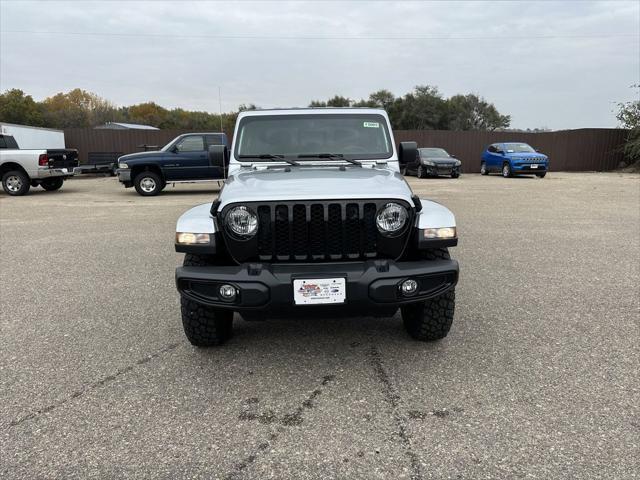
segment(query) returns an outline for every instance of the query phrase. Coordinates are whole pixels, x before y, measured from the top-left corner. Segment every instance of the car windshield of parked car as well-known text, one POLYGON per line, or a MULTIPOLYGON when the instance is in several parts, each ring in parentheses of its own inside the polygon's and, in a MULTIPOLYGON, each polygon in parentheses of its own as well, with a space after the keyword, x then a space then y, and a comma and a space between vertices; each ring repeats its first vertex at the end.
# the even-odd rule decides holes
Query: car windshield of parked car
POLYGON ((342 157, 356 160, 361 159, 385 159, 392 156, 393 150, 385 117, 375 114, 301 114, 299 115, 270 115, 248 116, 240 120, 237 135, 238 140, 234 152, 235 158, 241 161, 272 160, 276 161, 283 156, 301 161, 322 159, 338 160, 342 157))
POLYGON ((527 144, 519 143, 521 144, 505 144, 505 146, 507 153, 528 153, 535 152, 535 151, 532 147, 527 144))
POLYGON ((443 149, 439 148, 420 148, 419 151, 422 157, 434 157, 438 158, 443 157, 447 158, 451 156, 443 149))

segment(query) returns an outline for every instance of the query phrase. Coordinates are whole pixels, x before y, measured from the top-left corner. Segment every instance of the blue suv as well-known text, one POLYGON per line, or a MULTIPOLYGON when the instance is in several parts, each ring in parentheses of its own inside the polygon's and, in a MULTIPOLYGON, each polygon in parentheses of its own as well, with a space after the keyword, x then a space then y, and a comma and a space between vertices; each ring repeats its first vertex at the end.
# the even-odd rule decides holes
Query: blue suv
POLYGON ((482 154, 481 167, 481 175, 487 175, 492 172, 501 172, 505 178, 521 174, 534 174, 540 178, 544 178, 548 170, 549 164, 549 160, 547 156, 538 152, 528 144, 524 143, 496 143, 489 146, 482 154))

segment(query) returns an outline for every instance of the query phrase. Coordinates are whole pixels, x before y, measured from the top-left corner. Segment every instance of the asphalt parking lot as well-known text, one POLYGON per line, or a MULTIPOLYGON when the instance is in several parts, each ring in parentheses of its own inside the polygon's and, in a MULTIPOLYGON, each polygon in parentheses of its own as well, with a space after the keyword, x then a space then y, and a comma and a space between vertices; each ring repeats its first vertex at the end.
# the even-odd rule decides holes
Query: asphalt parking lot
POLYGON ((176 218, 193 205, 214 200, 216 185, 182 185, 153 198, 143 198, 111 178, 72 179, 57 193, 34 189, 27 197, 11 198, 0 192, 0 478, 453 478, 637 478, 640 474, 640 269, 640 175, 551 173, 546 179, 463 176, 459 179, 409 180, 417 194, 445 203, 457 216, 461 241, 453 251, 461 266, 454 326, 446 340, 428 345, 409 340, 399 318, 293 319, 262 322, 235 321, 235 336, 224 348, 204 350, 193 349, 183 335, 173 275, 183 256, 172 251, 176 218))

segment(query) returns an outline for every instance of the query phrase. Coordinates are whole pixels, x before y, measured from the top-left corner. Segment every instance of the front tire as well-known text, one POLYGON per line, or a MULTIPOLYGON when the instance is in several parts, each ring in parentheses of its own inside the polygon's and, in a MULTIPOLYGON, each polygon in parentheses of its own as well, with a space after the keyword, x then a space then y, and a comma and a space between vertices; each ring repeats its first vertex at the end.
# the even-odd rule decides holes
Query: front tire
POLYGON ((451 174, 451 178, 454 179, 459 178, 460 174, 459 172, 454 172, 451 174))
POLYGON ((540 178, 544 178, 546 176, 546 172, 542 172, 544 173, 536 173, 536 177, 540 178))
POLYGON ((489 173, 488 168, 487 170, 486 162, 482 161, 481 164, 480 171, 481 175, 488 175, 489 173))
POLYGON ((164 187, 163 179, 157 173, 150 171, 144 171, 136 176, 134 180, 134 186, 138 194, 142 196, 154 196, 159 194, 164 187))
POLYGON ((445 338, 448 334, 452 325, 455 307, 455 292, 453 289, 445 293, 436 297, 417 303, 408 305, 401 308, 403 323, 406 331, 413 339, 421 341, 435 341, 445 338))
POLYGON ((423 166, 421 165, 419 165, 417 171, 417 177, 420 178, 426 178, 427 176, 427 174, 423 166))
POLYGON ((59 177, 53 177, 55 178, 50 178, 46 179, 41 182, 41 186, 44 190, 49 191, 53 191, 57 190, 61 188, 64 182, 64 179, 59 177))
MULTIPOLYGON (((232 337, 233 329, 233 311, 207 306, 181 296, 181 311, 183 327, 186 336, 190 343, 197 347, 208 347, 221 345, 232 337)), ((183 266, 209 266, 213 264, 211 257, 202 255, 186 254, 183 262, 183 266)))
POLYGON ((17 196, 25 195, 30 190, 30 181, 28 176, 25 172, 18 170, 13 170, 5 173, 2 177, 2 185, 4 190, 8 195, 17 196))
POLYGON ((506 162, 503 164, 502 171, 502 176, 505 178, 509 178, 513 176, 513 174, 510 163, 506 162))

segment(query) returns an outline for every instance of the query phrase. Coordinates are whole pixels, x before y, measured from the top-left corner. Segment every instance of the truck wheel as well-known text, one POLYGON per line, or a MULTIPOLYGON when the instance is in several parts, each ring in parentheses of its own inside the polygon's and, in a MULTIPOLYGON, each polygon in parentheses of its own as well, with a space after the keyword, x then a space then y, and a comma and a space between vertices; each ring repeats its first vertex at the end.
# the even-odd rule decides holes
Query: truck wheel
POLYGON ((506 161, 503 165, 502 170, 502 175, 504 178, 508 178, 513 176, 511 167, 509 163, 507 162, 506 161))
POLYGON ((30 182, 29 178, 25 172, 18 170, 13 170, 5 173, 2 177, 2 185, 4 190, 8 195, 17 196, 25 195, 30 190, 30 182))
MULTIPOLYGON (((233 311, 206 306, 194 301, 181 297, 181 307, 182 321, 185 334, 192 345, 199 347, 208 347, 224 344, 232 335, 233 311)), ((183 261, 183 266, 209 266, 213 264, 211 257, 204 255, 186 254, 183 261)))
POLYGON ((150 171, 144 171, 136 176, 134 180, 134 186, 138 194, 145 196, 154 196, 159 194, 163 187, 163 182, 159 175, 150 171))
POLYGON ((453 321, 455 302, 455 292, 453 289, 441 295, 425 301, 405 306, 401 308, 402 316, 405 329, 412 338, 421 341, 432 341, 439 340, 446 337, 450 330, 453 321))
POLYGON ((421 165, 419 165, 417 171, 417 177, 420 178, 426 178, 427 176, 427 174, 423 166, 421 165))
POLYGON ((42 181, 40 185, 41 185, 44 190, 49 191, 53 191, 57 190, 61 188, 64 182, 64 179, 60 177, 56 177, 54 178, 49 178, 42 181))
POLYGON ((481 164, 480 171, 481 175, 488 175, 489 173, 489 172, 486 166, 486 162, 482 161, 481 164))
POLYGON ((232 335, 233 311, 206 306, 191 300, 181 297, 181 307, 182 321, 185 334, 191 344, 198 347, 207 347, 220 345, 226 342, 232 335))
POLYGON ((542 172, 544 173, 536 173, 536 177, 540 178, 544 178, 546 176, 546 172, 542 172))

